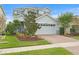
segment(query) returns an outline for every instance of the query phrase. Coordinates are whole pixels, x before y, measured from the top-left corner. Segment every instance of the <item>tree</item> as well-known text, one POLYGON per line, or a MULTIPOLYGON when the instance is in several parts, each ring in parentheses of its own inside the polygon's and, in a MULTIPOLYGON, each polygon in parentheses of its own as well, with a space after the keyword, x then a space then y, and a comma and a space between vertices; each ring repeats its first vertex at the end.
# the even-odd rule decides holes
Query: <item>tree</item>
POLYGON ((24 22, 24 26, 25 32, 26 34, 31 36, 34 35, 35 35, 35 34, 38 28, 39 29, 40 28, 38 24, 37 24, 35 19, 36 19, 39 14, 40 16, 39 12, 40 11, 34 8, 35 9, 28 8, 30 9, 22 8, 21 9, 17 9, 17 11, 15 8, 14 13, 14 18, 20 19, 20 18, 25 21, 22 22, 24 22))
POLYGON ((21 22, 18 20, 14 20, 13 23, 14 27, 15 25, 14 29, 16 30, 21 26, 21 22))
POLYGON ((36 13, 35 13, 31 11, 30 12, 29 10, 28 15, 24 15, 24 21, 26 29, 26 34, 31 35, 29 36, 35 35, 35 34, 38 28, 39 29, 40 28, 38 24, 37 25, 35 18, 36 20, 36 13))
POLYGON ((13 22, 9 22, 7 25, 6 31, 10 33, 11 34, 12 34, 19 28, 21 23, 19 22, 21 21, 15 20, 13 22))
POLYGON ((14 30, 15 30, 14 27, 13 23, 11 22, 10 21, 7 25, 6 31, 11 34, 13 34, 14 30))
POLYGON ((73 15, 74 14, 70 13, 66 12, 68 13, 62 14, 60 15, 58 19, 59 19, 60 26, 61 25, 64 29, 64 35, 66 35, 66 27, 67 29, 70 25, 70 21, 71 23, 73 15))

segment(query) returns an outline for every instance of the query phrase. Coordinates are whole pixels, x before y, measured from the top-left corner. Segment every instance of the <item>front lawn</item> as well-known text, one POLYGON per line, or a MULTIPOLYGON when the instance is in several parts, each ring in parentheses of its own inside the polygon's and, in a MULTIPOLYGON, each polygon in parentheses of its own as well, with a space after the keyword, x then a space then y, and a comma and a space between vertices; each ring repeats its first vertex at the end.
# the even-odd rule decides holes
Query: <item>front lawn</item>
POLYGON ((73 36, 72 38, 79 40, 79 36, 73 36))
POLYGON ((14 36, 6 36, 5 40, 9 42, 7 43, 0 44, 0 48, 11 48, 18 47, 29 46, 42 45, 49 44, 49 42, 45 40, 41 40, 33 41, 20 41, 14 36))
POLYGON ((72 55, 72 53, 63 48, 51 48, 47 49, 38 50, 28 51, 22 52, 10 53, 4 55, 72 55))

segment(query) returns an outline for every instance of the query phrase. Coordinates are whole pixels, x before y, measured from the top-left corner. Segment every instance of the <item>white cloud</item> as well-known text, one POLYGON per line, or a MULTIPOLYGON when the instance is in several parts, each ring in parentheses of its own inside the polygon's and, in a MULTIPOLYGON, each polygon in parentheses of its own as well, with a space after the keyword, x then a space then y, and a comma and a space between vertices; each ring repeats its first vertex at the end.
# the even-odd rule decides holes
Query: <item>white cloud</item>
POLYGON ((64 9, 55 11, 52 13, 59 15, 62 13, 71 12, 75 15, 79 15, 79 7, 77 8, 71 8, 63 10, 64 9))
POLYGON ((72 9, 68 10, 76 15, 79 15, 79 8, 72 8, 74 9, 72 9))
POLYGON ((53 14, 52 16, 53 18, 57 18, 59 16, 57 14, 53 14))
POLYGON ((71 9, 67 9, 60 12, 59 15, 60 13, 71 12, 75 14, 73 15, 79 15, 79 8, 71 8, 73 9, 69 8, 71 9))

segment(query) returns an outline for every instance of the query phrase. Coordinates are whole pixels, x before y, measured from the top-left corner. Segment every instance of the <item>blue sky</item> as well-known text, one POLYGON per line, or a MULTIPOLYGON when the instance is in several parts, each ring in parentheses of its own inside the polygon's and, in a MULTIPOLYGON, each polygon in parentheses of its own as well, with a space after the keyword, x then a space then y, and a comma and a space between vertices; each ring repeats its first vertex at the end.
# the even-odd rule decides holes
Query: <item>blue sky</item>
POLYGON ((13 9, 18 8, 26 7, 24 8, 33 7, 37 7, 40 8, 38 7, 43 8, 49 8, 51 11, 51 16, 53 17, 57 17, 59 14, 67 12, 73 12, 75 16, 76 15, 79 15, 79 4, 4 4, 2 5, 7 18, 7 21, 12 21, 13 19, 13 15, 12 17, 13 11, 13 9))

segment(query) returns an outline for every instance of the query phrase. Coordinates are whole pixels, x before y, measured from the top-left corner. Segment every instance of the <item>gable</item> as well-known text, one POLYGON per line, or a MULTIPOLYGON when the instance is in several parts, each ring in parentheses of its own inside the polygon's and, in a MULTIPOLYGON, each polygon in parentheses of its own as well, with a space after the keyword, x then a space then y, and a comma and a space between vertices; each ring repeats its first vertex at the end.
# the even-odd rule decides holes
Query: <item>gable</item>
POLYGON ((48 15, 43 15, 45 16, 42 16, 36 19, 36 22, 39 23, 43 23, 52 24, 56 24, 57 23, 54 18, 53 18, 48 15))

